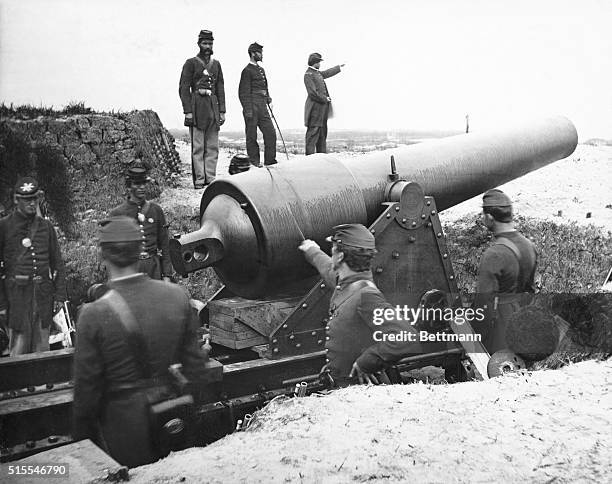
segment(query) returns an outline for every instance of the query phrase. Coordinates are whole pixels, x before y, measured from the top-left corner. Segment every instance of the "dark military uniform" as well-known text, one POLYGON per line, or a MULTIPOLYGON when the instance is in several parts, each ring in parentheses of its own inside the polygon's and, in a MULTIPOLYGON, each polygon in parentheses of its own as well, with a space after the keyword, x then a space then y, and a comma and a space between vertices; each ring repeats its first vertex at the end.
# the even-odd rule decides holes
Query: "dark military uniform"
POLYGON ((326 154, 327 122, 332 113, 332 108, 326 84, 324 80, 337 74, 341 71, 341 67, 337 66, 321 71, 312 66, 313 63, 319 62, 323 59, 320 55, 315 53, 309 57, 309 66, 304 75, 304 82, 307 92, 307 98, 305 103, 304 118, 304 123, 307 128, 305 140, 306 147, 305 152, 306 156, 317 152, 326 154))
MULTIPOLYGON (((28 216, 16 210, 10 215, 0 220, 0 266, 3 266, 3 275, 0 281, 0 310, 8 308, 8 324, 11 334, 11 355, 49 350, 48 334, 53 315, 53 300, 62 301, 66 300, 65 279, 65 271, 55 230, 51 222, 36 215, 28 216)), ((34 190, 38 192, 37 183, 34 190)))
POLYGON ((139 204, 128 198, 123 204, 111 210, 110 216, 127 216, 137 221, 142 236, 142 248, 138 270, 145 273, 154 279, 160 279, 165 276, 169 277, 172 273, 172 268, 169 256, 168 226, 162 209, 158 204, 149 201, 139 204))
MULTIPOLYGON (((531 299, 525 295, 535 292, 534 281, 537 262, 537 254, 533 243, 516 230, 508 230, 494 234, 492 244, 484 253, 480 262, 477 280, 477 294, 474 307, 487 307, 487 315, 484 325, 481 329, 483 336, 483 344, 491 354, 497 351, 507 348, 506 339, 507 322, 512 314, 519 310, 521 306, 531 299)), ((483 196, 483 207, 500 207, 511 208, 511 202, 507 195, 498 189, 493 189, 486 192, 483 196)))
POLYGON ((338 281, 332 266, 331 258, 318 248, 312 247, 304 252, 306 258, 317 270, 328 285, 335 288, 330 301, 330 313, 329 322, 326 328, 326 367, 337 382, 348 381, 352 366, 355 361, 364 373, 375 373, 383 369, 385 363, 396 361, 405 356, 421 352, 418 342, 386 341, 375 341, 373 332, 378 331, 388 335, 393 333, 398 334, 404 331, 415 333, 414 329, 407 321, 387 320, 379 326, 373 323, 373 313, 375 309, 393 309, 373 282, 371 270, 353 274, 338 281))
POLYGON ((482 256, 478 271, 476 308, 486 305, 489 310, 487 320, 494 323, 492 328, 484 334, 484 345, 491 354, 506 347, 506 324, 510 316, 519 309, 524 302, 524 294, 534 293, 534 281, 537 259, 536 252, 532 242, 517 231, 496 234, 491 245, 482 256))
MULTIPOLYGON (((245 123, 246 147, 250 162, 254 165, 258 166, 260 162, 260 156, 259 145, 257 141, 257 127, 261 130, 264 141, 264 165, 276 164, 276 133, 267 106, 271 101, 269 93, 267 80, 264 69, 258 64, 250 63, 242 70, 239 86, 239 98, 242 106, 245 123)), ((261 50, 260 44, 252 44, 253 48, 261 50)))
MULTIPOLYGON (((179 287, 165 282, 152 280, 146 275, 138 273, 109 281, 108 286, 124 300, 140 331, 150 375, 143 379, 143 366, 130 342, 134 335, 127 330, 107 295, 81 309, 77 324, 79 337, 74 359, 73 437, 77 440, 89 438, 95 441, 122 465, 134 467, 155 461, 159 456, 152 444, 148 419, 148 401, 169 394, 167 377, 169 365, 181 362, 186 377, 195 381, 202 375, 206 358, 199 348, 191 311, 187 297, 179 287)), ((122 217, 122 223, 132 225, 130 240, 138 240, 138 231, 133 222, 122 217)), ((106 227, 113 230, 110 222, 106 227)))

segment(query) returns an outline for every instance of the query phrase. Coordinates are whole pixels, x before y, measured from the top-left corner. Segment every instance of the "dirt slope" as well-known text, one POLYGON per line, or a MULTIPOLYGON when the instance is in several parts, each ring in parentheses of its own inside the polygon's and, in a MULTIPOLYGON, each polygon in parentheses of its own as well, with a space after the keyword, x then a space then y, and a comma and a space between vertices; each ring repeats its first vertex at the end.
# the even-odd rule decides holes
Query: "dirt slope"
POLYGON ((246 431, 234 434, 206 448, 189 450, 173 454, 160 462, 131 471, 134 483, 197 482, 231 483, 238 482, 359 482, 370 481, 403 482, 551 482, 587 481, 604 482, 612 476, 612 361, 583 362, 560 369, 518 374, 488 381, 435 386, 426 384, 374 387, 353 387, 335 391, 325 397, 315 396, 273 401, 246 431))

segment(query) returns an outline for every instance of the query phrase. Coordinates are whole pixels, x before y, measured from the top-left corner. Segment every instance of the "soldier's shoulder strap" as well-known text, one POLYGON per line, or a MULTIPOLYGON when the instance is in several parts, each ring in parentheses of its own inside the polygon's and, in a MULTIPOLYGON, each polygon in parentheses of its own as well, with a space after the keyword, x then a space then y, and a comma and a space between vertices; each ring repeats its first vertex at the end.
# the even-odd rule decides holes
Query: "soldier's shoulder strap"
POLYGON ((496 239, 494 245, 498 245, 503 246, 507 248, 515 255, 519 262, 520 260, 521 262, 521 254, 518 248, 515 243, 508 239, 504 237, 501 237, 496 239))
POLYGON ((366 279, 362 279, 364 280, 359 280, 352 283, 351 286, 352 287, 358 290, 362 290, 369 287, 378 290, 377 286, 370 280, 366 279))
POLYGON ((127 342, 134 358, 141 370, 142 374, 146 377, 150 376, 151 370, 148 361, 148 350, 143 332, 135 318, 126 301, 116 290, 110 289, 98 300, 105 302, 110 309, 117 317, 119 321, 130 337, 128 337, 127 342))
POLYGON ((128 333, 132 334, 141 332, 140 328, 133 315, 125 299, 114 289, 109 289, 98 301, 104 301, 112 311, 118 318, 123 327, 125 328, 128 333))
POLYGON ((337 307, 338 307, 360 294, 362 290, 368 287, 373 288, 377 290, 376 284, 369 280, 365 279, 363 280, 358 280, 353 282, 347 286, 347 290, 345 294, 339 302, 338 301, 337 307))
POLYGON ((212 57, 207 65, 200 57, 196 56, 192 59, 194 59, 199 62, 202 66, 210 72, 215 62, 215 59, 213 58, 212 57))

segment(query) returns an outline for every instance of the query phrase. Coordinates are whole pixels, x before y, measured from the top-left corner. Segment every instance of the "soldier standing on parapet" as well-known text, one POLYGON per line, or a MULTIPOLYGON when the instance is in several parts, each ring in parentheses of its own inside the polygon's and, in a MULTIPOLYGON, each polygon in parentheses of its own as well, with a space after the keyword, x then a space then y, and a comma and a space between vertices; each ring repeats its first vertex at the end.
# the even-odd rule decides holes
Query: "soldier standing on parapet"
POLYGON ((128 190, 128 196, 125 202, 111 210, 110 216, 128 216, 137 222, 141 235, 141 250, 139 254, 138 269, 153 279, 162 279, 169 282, 172 270, 169 253, 168 227, 163 210, 158 204, 146 200, 146 185, 150 180, 147 167, 142 162, 136 162, 127 171, 126 183, 128 190))
POLYGON ((225 121, 225 104, 224 81, 222 70, 219 61, 212 58, 213 36, 212 31, 202 30, 198 37, 198 44, 200 51, 195 57, 186 60, 182 70, 179 85, 179 92, 185 116, 185 125, 190 128, 191 146, 192 172, 194 188, 199 189, 204 188, 216 179, 216 170, 218 158, 218 136, 220 127, 225 121))
POLYGON ((276 164, 276 133, 268 109, 272 101, 269 93, 268 84, 264 69, 258 64, 263 58, 263 46, 255 42, 248 47, 248 53, 250 57, 250 63, 242 70, 239 86, 239 98, 242 106, 245 123, 246 147, 251 164, 255 166, 260 166, 260 156, 259 145, 257 141, 257 127, 261 130, 264 141, 264 165, 271 165, 276 164))
POLYGON ((521 307, 523 296, 527 293, 535 293, 534 279, 537 262, 537 255, 533 243, 514 228, 512 205, 510 198, 501 190, 493 189, 487 191, 483 196, 483 221, 488 230, 494 234, 492 244, 483 254, 478 271, 475 307, 487 307, 487 317, 483 333, 483 343, 490 354, 507 348, 506 339, 507 322, 510 316, 521 307))
POLYGON ((10 339, 9 347, 11 356, 49 350, 49 329, 52 322, 53 314, 66 299, 65 282, 65 271, 55 230, 50 221, 40 217, 37 213, 41 192, 37 181, 31 177, 21 177, 15 187, 15 198, 16 210, 10 215, 0 220, 0 315, 7 316, 10 339))
POLYGON ((308 59, 308 68, 304 76, 304 82, 307 92, 307 99, 305 105, 304 122, 307 129, 305 140, 305 154, 308 155, 315 153, 326 153, 327 123, 328 119, 332 114, 332 110, 331 99, 324 79, 331 77, 339 73, 344 64, 338 65, 324 71, 319 70, 323 57, 318 53, 312 53, 308 59))

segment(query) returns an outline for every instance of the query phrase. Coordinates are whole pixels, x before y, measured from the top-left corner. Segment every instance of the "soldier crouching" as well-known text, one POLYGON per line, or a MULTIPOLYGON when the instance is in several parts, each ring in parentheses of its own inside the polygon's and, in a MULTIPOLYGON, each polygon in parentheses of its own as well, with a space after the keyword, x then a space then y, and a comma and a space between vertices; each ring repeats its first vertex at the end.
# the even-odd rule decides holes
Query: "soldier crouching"
POLYGON ((334 227, 335 234, 327 239, 333 243, 331 257, 327 256, 313 240, 306 240, 299 246, 308 261, 316 268, 327 284, 335 288, 330 301, 329 320, 326 328, 326 364, 323 371, 328 371, 336 384, 341 385, 358 381, 362 383, 377 383, 388 381, 382 371, 387 364, 397 361, 406 355, 420 353, 418 342, 396 341, 385 338, 375 338, 375 332, 405 334, 409 332, 415 332, 413 327, 407 322, 394 319, 386 321, 381 325, 374 323, 374 312, 389 309, 394 313, 393 309, 373 282, 371 263, 376 253, 374 235, 362 224, 345 224, 334 227))

